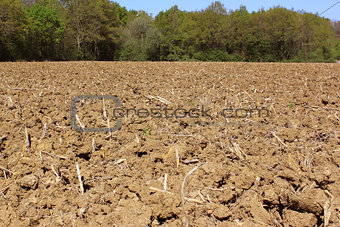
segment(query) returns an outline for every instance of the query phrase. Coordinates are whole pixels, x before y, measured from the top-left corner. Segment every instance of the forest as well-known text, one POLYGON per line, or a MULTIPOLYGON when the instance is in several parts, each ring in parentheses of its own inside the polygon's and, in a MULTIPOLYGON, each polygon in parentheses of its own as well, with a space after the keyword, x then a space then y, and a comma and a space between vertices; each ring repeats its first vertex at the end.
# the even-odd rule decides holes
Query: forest
POLYGON ((59 61, 82 60, 117 61, 230 61, 279 62, 332 62, 340 58, 340 22, 331 20, 312 13, 276 6, 266 10, 262 9, 255 12, 249 12, 245 6, 241 6, 236 10, 231 10, 218 1, 214 2, 205 9, 190 12, 180 10, 177 5, 156 15, 151 15, 144 11, 129 10, 110 0, 0 0, 0 61, 59 61))

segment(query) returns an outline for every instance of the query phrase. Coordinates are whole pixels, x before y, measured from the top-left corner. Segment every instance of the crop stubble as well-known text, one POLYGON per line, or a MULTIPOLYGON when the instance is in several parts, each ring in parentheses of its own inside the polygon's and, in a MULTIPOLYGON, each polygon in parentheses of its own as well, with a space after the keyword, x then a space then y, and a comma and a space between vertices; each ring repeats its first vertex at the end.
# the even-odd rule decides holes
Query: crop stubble
MULTIPOLYGON (((339 76, 340 64, 303 64, 249 63, 235 71, 242 63, 186 63, 80 62, 21 63, 0 63, 0 128, 0 223, 11 226, 24 225, 82 225, 153 226, 184 226, 188 215, 191 226, 266 226, 303 226, 322 225, 337 226, 340 222, 340 148, 339 113, 340 87, 339 76), (139 118, 135 116, 123 117, 121 131, 106 133, 79 133, 72 130, 70 122, 70 100, 77 95, 102 95, 118 95, 124 108, 151 108, 155 107, 182 108, 211 108, 210 117, 174 119, 139 118), (226 119, 218 112, 224 108, 268 108, 271 116, 262 118, 226 119), (189 172, 197 166, 204 163, 193 172, 189 172)), ((92 100, 79 103, 79 119, 85 126, 94 125, 104 127, 115 122, 112 116, 113 103, 92 100)))

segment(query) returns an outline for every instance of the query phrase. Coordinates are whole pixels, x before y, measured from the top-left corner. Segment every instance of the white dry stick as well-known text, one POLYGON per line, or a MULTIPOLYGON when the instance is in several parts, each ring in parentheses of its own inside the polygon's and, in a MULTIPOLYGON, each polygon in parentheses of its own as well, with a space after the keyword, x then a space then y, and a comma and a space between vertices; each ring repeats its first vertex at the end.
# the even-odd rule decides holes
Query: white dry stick
POLYGON ((325 193, 329 196, 331 200, 334 198, 332 194, 327 190, 325 190, 325 193))
POLYGON ((7 175, 5 170, 3 170, 4 176, 7 181, 7 175))
POLYGON ((200 162, 199 161, 199 159, 187 159, 183 161, 183 163, 187 164, 194 163, 200 162))
POLYGON ((167 180, 168 174, 165 174, 164 179, 164 188, 163 186, 164 191, 167 191, 167 180))
POLYGON ((55 170, 54 165, 51 165, 51 168, 54 174, 58 177, 60 177, 57 171, 55 170))
POLYGON ((237 143, 233 143, 234 149, 235 151, 236 149, 237 153, 242 154, 245 160, 247 157, 247 156, 245 152, 243 152, 243 151, 237 143))
POLYGON ((188 177, 195 171, 200 167, 206 164, 207 164, 207 162, 199 164, 190 171, 188 173, 185 177, 182 183, 181 189, 181 193, 182 205, 183 211, 185 215, 186 219, 185 226, 188 227, 189 227, 190 221, 189 216, 186 210, 185 209, 185 197, 184 195, 185 191, 184 193, 185 184, 187 180, 188 177))
POLYGON ((324 225, 325 227, 328 226, 330 217, 331 215, 331 207, 330 202, 331 201, 327 200, 324 205, 323 207, 324 209, 324 225))
POLYGON ((113 163, 113 165, 117 165, 126 161, 126 159, 121 159, 117 160, 117 161, 113 163))
POLYGON ((170 194, 172 194, 171 192, 167 191, 167 182, 168 174, 165 174, 164 177, 164 182, 163 189, 159 189, 154 187, 150 187, 150 189, 155 191, 162 192, 166 192, 170 194))
POLYGON ((155 99, 167 105, 170 104, 172 103, 167 100, 159 96, 153 97, 155 96, 149 95, 144 96, 150 99, 155 99))
MULTIPOLYGON (((61 126, 57 123, 56 122, 56 127, 59 128, 64 129, 68 127, 65 126, 61 126)), ((78 116, 78 122, 80 120, 78 116)), ((77 118, 77 115, 76 116, 77 118)))
POLYGON ((323 207, 324 209, 324 225, 325 227, 329 225, 329 220, 331 216, 332 201, 334 197, 333 196, 328 190, 325 190, 325 191, 329 198, 330 199, 326 201, 323 207))
POLYGON ((83 130, 84 130, 85 126, 81 121, 77 113, 76 115, 75 115, 78 122, 83 130))
POLYGON ((156 96, 156 100, 157 99, 162 102, 166 104, 167 105, 172 103, 167 100, 159 96, 156 96))
POLYGON ((185 197, 186 200, 190 202, 194 202, 199 204, 203 204, 204 202, 200 200, 196 199, 190 198, 185 197))
POLYGON ((254 100, 249 94, 248 92, 244 91, 245 95, 246 93, 248 97, 252 100, 254 100))
POLYGON ((44 127, 43 133, 41 139, 42 139, 46 136, 47 126, 47 122, 46 124, 45 122, 44 127))
POLYGON ((62 179, 60 175, 55 169, 53 165, 51 165, 51 168, 55 175, 57 176, 56 181, 57 182, 58 182, 62 179))
POLYGON ((171 194, 173 194, 173 193, 169 191, 165 191, 154 187, 149 187, 149 189, 159 192, 163 192, 171 194))
POLYGON ((6 200, 6 198, 7 198, 3 192, 1 190, 0 192, 6 200))
POLYGON ((81 192, 83 195, 84 193, 84 188, 83 183, 81 177, 81 175, 78 162, 76 162, 77 173, 80 186, 81 192))
POLYGON ((95 152, 95 144, 96 146, 95 142, 95 138, 93 138, 92 141, 92 152, 95 152))
POLYGON ((284 146, 287 148, 288 146, 277 136, 274 132, 272 133, 275 138, 284 146))
POLYGON ((233 143, 231 144, 233 144, 233 148, 229 147, 228 147, 230 151, 236 155, 240 160, 245 160, 247 156, 238 145, 239 144, 233 143))
POLYGON ((205 201, 205 200, 203 196, 199 190, 198 193, 198 194, 201 198, 204 203, 205 201))
POLYGON ((175 147, 176 162, 177 168, 179 167, 179 163, 180 159, 178 150, 179 150, 178 146, 175 147))
POLYGON ((278 115, 277 114, 277 113, 273 105, 273 103, 270 107, 270 109, 273 109, 275 115, 274 116, 278 115))
POLYGON ((103 97, 103 113, 104 119, 107 118, 107 114, 105 106, 105 101, 103 97))
POLYGON ((226 116, 225 118, 228 124, 229 123, 230 123, 228 118, 226 116))
POLYGON ((26 147, 28 152, 30 152, 31 143, 31 139, 29 134, 28 131, 27 127, 25 127, 26 141, 26 147))
POLYGON ((40 153, 40 158, 43 163, 42 151, 38 152, 40 153))
POLYGON ((211 203, 213 202, 211 200, 209 194, 207 194, 207 198, 210 204, 211 203))
POLYGON ((0 169, 3 169, 1 170, 9 172, 13 174, 14 174, 14 172, 8 169, 1 166, 0 165, 0 169))

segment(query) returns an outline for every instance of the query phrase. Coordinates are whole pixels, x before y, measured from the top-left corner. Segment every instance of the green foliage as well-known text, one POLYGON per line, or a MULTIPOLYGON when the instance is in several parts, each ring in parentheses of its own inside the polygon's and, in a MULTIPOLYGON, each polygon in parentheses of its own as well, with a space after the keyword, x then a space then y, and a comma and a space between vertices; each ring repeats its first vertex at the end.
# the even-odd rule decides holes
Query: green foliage
POLYGON ((144 11, 128 10, 118 4, 109 0, 33 0, 29 1, 13 0, 0 0, 0 61, 13 60, 92 60, 171 61, 263 61, 272 62, 276 61, 289 62, 331 62, 340 58, 340 22, 328 20, 315 14, 287 9, 283 7, 278 6, 265 10, 249 13, 244 5, 238 9, 227 11, 223 4, 217 1, 212 3, 204 10, 190 12, 182 11, 176 6, 161 12, 154 19, 144 11))
POLYGON ((67 31, 67 49, 72 52, 67 56, 71 56, 71 59, 77 58, 82 59, 113 60, 117 53, 118 47, 121 40, 121 28, 127 20, 127 12, 125 8, 119 6, 119 5, 108 0, 67 0, 66 19, 68 27, 67 31))
POLYGON ((24 37, 25 35, 23 31, 25 15, 25 12, 23 6, 19 0, 1 0, 0 3, 0 61, 20 59, 24 56, 20 53, 21 48, 22 50, 24 37))
POLYGON ((147 136, 151 137, 151 133, 152 129, 150 127, 149 130, 143 129, 143 136, 145 137, 149 137, 147 136))
POLYGON ((114 4, 116 5, 119 18, 120 22, 125 25, 126 23, 127 25, 128 16, 128 12, 126 8, 124 7, 122 7, 117 3, 114 4))
POLYGON ((215 62, 231 61, 231 56, 226 52, 224 52, 220 50, 208 50, 210 51, 201 52, 203 51, 196 52, 193 56, 193 57, 195 60, 204 61, 217 61, 215 62))
POLYGON ((184 13, 178 9, 178 6, 173 6, 172 8, 164 12, 163 11, 158 14, 155 19, 155 27, 159 30, 161 34, 160 39, 160 60, 176 61, 180 60, 181 55, 183 54, 182 45, 183 35, 181 31, 181 26, 184 19, 184 13))
POLYGON ((60 20, 55 9, 51 9, 47 6, 39 4, 34 4, 31 8, 27 8, 27 18, 26 16, 27 24, 25 30, 27 31, 26 42, 27 54, 28 52, 31 59, 36 59, 40 60, 47 59, 52 59, 57 56, 55 54, 56 45, 60 43, 63 37, 64 32, 65 28, 65 24, 60 20))
POLYGON ((137 16, 136 15, 135 19, 129 22, 125 30, 125 41, 123 45, 123 50, 122 48, 120 60, 139 61, 154 60, 158 60, 159 56, 160 36, 158 29, 153 26, 153 21, 151 17, 146 14, 141 14, 137 16))
POLYGON ((335 46, 334 51, 335 51, 334 56, 335 54, 335 59, 340 60, 340 42, 339 40, 335 46))

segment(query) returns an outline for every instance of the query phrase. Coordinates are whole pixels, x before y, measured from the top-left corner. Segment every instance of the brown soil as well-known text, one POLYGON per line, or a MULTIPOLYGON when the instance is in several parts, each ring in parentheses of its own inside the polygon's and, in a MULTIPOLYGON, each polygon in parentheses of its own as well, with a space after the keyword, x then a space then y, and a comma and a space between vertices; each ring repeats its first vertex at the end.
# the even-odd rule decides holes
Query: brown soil
MULTIPOLYGON (((340 112, 340 64, 210 63, 61 62, 26 63, 0 63, 0 167, 0 226, 85 226, 183 226, 187 223, 186 211, 191 226, 339 226, 340 222, 340 112), (118 95, 124 108, 145 108, 166 107, 165 102, 153 97, 159 96, 169 101, 168 108, 211 108, 210 117, 174 119, 123 117, 121 130, 110 133, 82 133, 72 130, 70 120, 70 102, 76 95, 103 95, 118 95), (268 108, 271 116, 224 119, 219 112, 225 108, 268 108), (85 191, 82 195, 77 173, 76 162, 79 166, 85 191), (201 165, 184 182, 184 199, 181 188, 185 177, 197 165, 201 165), (26 127, 30 138, 30 144, 26 144, 26 127), (165 175, 167 178, 167 191, 163 191, 165 175), (45 123, 47 127, 46 136, 42 138, 45 123)), ((102 100, 86 100, 77 104, 79 117, 86 126, 106 127, 107 121, 103 114, 102 100)), ((107 99, 105 106, 112 126, 115 121, 112 115, 113 103, 107 99)))

